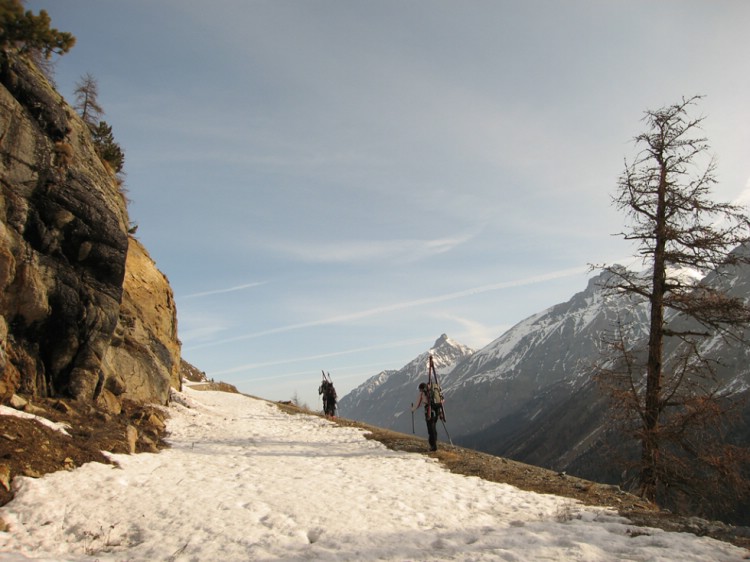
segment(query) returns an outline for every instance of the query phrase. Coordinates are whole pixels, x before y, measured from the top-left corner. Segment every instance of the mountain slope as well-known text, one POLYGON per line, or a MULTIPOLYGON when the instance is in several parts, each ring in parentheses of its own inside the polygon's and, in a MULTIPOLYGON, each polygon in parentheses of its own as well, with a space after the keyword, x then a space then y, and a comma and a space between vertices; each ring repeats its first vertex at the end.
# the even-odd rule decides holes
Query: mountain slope
POLYGON ((455 438, 460 441, 462 436, 474 433, 504 420, 506 433, 512 434, 522 425, 545 409, 549 403, 556 402, 580 388, 589 380, 592 367, 599 360, 606 345, 605 340, 618 322, 632 331, 635 338, 643 331, 646 310, 644 304, 625 295, 610 295, 602 288, 609 276, 603 273, 589 280, 588 287, 565 303, 558 304, 519 323, 493 342, 456 366, 448 388, 452 392, 451 411, 451 427, 455 438))
MULTIPOLYGON (((510 458, 602 482, 619 483, 628 478, 623 460, 639 454, 638 443, 623 441, 623 434, 611 430, 608 410, 611 405, 608 398, 591 378, 592 370, 580 369, 578 379, 550 380, 551 384, 541 387, 515 410, 471 434, 459 436, 457 440, 460 444, 510 458)), ((731 394, 740 401, 745 400, 744 410, 738 413, 745 422, 732 428, 728 434, 734 443, 744 446, 750 445, 748 426, 750 419, 750 348, 736 341, 713 332, 707 337, 697 339, 697 349, 713 368, 713 376, 701 379, 700 384, 706 388, 718 390, 719 396, 731 394)), ((731 296, 746 299, 750 296, 750 268, 747 264, 721 268, 708 274, 700 283, 726 290, 731 296)), ((666 338, 664 346, 665 372, 669 372, 683 355, 685 343, 676 338, 666 338)), ((705 328, 674 312, 665 315, 671 329, 703 332, 705 328)), ((724 510, 717 505, 712 516, 739 521, 747 521, 747 511, 739 505, 724 510)), ((631 340, 638 348, 645 349, 645 319, 632 318, 631 340)), ((570 346, 581 346, 580 335, 568 341, 570 346)), ((504 356, 505 361, 515 352, 514 348, 504 356)), ((740 247, 735 251, 747 254, 748 249, 740 247)), ((471 361, 486 351, 480 350, 471 361)), ((744 331, 745 342, 750 333, 744 331)))
MULTIPOLYGON (((648 322, 648 304, 623 293, 613 293, 604 288, 611 274, 604 272, 591 279, 586 289, 565 302, 534 315, 521 322, 484 348, 472 354, 451 356, 457 363, 442 380, 447 399, 448 426, 455 443, 560 470, 575 466, 602 434, 607 420, 607 401, 591 379, 596 366, 605 361, 609 351, 607 342, 619 324, 631 342, 646 338, 648 322)), ((409 431, 411 423, 407 407, 416 394, 415 387, 426 371, 426 353, 401 370, 380 373, 342 399, 342 415, 386 427, 409 431)), ((746 389, 750 378, 750 350, 744 346, 732 346, 717 336, 701 342, 701 350, 716 361, 717 377, 735 391, 746 389)), ((736 296, 747 297, 750 293, 750 267, 736 266, 709 274, 703 282, 722 285, 736 296)), ((675 352, 675 342, 666 342, 667 357, 675 352)), ((671 322, 680 323, 681 319, 672 315, 671 322)))
MULTIPOLYGON (((452 349, 445 336, 436 342, 433 351, 445 396, 449 430, 456 442, 465 442, 466 436, 472 436, 471 443, 480 448, 490 448, 484 439, 476 440, 477 433, 491 427, 494 441, 498 438, 497 432, 502 428, 503 438, 513 435, 525 424, 554 402, 582 387, 590 377, 591 369, 605 347, 604 337, 618 321, 634 332, 631 337, 636 338, 644 331, 646 310, 644 304, 624 295, 610 295, 602 288, 610 274, 603 273, 590 280, 586 289, 575 295, 567 302, 552 307, 521 322, 481 350, 471 353, 452 349), (444 355, 440 352, 444 345, 449 352, 444 355)), ((415 398, 417 382, 426 379, 427 357, 426 352, 399 371, 385 371, 370 379, 340 400, 340 415, 405 432, 412 428, 408 408, 415 398)))

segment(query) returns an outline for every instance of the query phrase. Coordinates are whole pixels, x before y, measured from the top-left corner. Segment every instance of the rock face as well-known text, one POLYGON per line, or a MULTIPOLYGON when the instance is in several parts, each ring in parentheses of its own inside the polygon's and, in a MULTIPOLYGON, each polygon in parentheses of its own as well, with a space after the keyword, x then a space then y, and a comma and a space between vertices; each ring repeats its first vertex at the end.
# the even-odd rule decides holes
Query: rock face
POLYGON ((176 309, 172 291, 167 279, 158 269, 142 244, 131 238, 128 250, 123 288, 124 288, 118 323, 104 359, 103 369, 105 390, 132 400, 163 403, 167 403, 170 387, 181 389, 180 362, 180 347, 177 335, 176 309))
POLYGON ((89 130, 38 70, 15 56, 0 54, 0 403, 7 401, 14 392, 41 397, 66 395, 88 402, 109 394, 165 403, 169 385, 178 379, 179 355, 174 304, 168 284, 140 245, 129 239, 126 202, 116 177, 102 164, 93 146, 89 130))

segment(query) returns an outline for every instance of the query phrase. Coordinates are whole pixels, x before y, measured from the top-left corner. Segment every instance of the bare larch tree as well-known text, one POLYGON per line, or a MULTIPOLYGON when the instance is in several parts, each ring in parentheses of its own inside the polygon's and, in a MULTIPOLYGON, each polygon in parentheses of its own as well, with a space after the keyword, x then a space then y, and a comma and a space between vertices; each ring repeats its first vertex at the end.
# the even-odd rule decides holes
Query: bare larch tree
MULTIPOLYGON (((747 258, 748 253, 732 251, 748 240, 750 220, 741 206, 712 201, 711 192, 716 183, 714 158, 708 154, 709 144, 700 131, 704 117, 693 118, 688 114, 701 98, 697 95, 670 106, 645 112, 646 131, 634 138, 638 153, 620 177, 614 203, 627 217, 627 228, 620 235, 636 244, 646 273, 633 271, 617 266, 604 267, 613 275, 610 288, 642 299, 649 310, 648 340, 638 350, 622 338, 613 338, 620 358, 602 378, 609 380, 613 394, 635 422, 633 434, 640 445, 640 459, 637 463, 639 494, 654 501, 670 486, 701 481, 685 474, 694 470, 694 476, 706 470, 706 462, 721 470, 726 468, 713 447, 709 457, 690 435, 690 424, 701 426, 705 440, 707 424, 719 420, 728 408, 727 396, 716 386, 706 383, 713 378, 712 363, 702 353, 698 342, 708 336, 719 334, 725 338, 742 339, 746 327, 750 325, 750 307, 745 299, 730 295, 715 284, 710 285, 699 280, 709 271, 719 271, 747 258), (680 357, 665 358, 664 341, 675 343, 669 349, 682 349, 680 357), (677 274, 687 270, 701 273, 697 277, 677 274)), ((736 460, 728 448, 722 450, 736 460)))
POLYGON ((104 112, 98 101, 98 84, 96 80, 92 75, 87 73, 76 83, 76 88, 74 92, 76 99, 73 107, 78 111, 83 121, 92 129, 96 127, 104 112))

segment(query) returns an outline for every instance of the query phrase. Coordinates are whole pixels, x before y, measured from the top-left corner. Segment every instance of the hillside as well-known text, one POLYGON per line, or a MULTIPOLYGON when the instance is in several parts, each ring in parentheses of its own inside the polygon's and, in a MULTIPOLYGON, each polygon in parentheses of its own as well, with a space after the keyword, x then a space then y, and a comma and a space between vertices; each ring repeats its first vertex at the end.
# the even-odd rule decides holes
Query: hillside
MULTIPOLYGON (((525 464, 442 443, 437 453, 427 453, 425 441, 412 435, 400 433, 345 419, 336 419, 335 423, 343 427, 354 427, 366 430, 365 437, 381 442, 392 450, 428 456, 435 459, 452 472, 500 483, 506 483, 525 490, 571 498, 581 501, 585 505, 609 507, 631 520, 634 524, 674 531, 679 530, 712 537, 745 547, 750 546, 749 530, 692 518, 682 518, 663 512, 614 486, 603 485, 525 464)), ((8 459, 14 473, 38 477, 57 470, 71 470, 88 462, 111 463, 100 451, 125 453, 134 449, 119 418, 104 418, 102 412, 92 411, 87 417, 65 407, 62 402, 45 401, 38 405, 38 414, 54 422, 66 424, 71 428, 68 436, 42 424, 38 420, 2 415, 3 427, 0 437, 0 457, 8 459)), ((139 426, 139 433, 152 436, 148 442, 139 442, 134 450, 153 452, 167 448, 163 408, 152 407, 144 409, 133 408, 128 413, 132 422, 139 426)), ((291 414, 312 414, 289 404, 276 404, 279 409, 291 414)), ((11 498, 5 487, 9 478, 3 474, 0 489, 3 504, 11 498)), ((213 388, 210 383, 196 383, 195 388, 213 388)))

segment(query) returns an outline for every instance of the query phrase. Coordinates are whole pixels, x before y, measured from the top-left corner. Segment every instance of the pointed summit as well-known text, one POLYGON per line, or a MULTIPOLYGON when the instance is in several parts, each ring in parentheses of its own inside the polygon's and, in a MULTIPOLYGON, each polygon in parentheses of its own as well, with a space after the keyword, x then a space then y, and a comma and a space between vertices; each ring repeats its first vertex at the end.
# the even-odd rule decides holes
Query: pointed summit
MULTIPOLYGON (((435 366, 444 374, 451 371, 458 361, 473 354, 474 350, 451 339, 446 334, 442 334, 435 342, 428 354, 433 356, 435 362, 435 366)), ((421 363, 426 360, 424 354, 414 360, 421 363)))
POLYGON ((436 340, 434 347, 436 347, 445 342, 449 341, 449 340, 448 336, 444 333, 436 340))
POLYGON ((432 350, 436 349, 445 344, 451 343, 450 339, 448 337, 444 332, 435 342, 431 349, 432 350))

